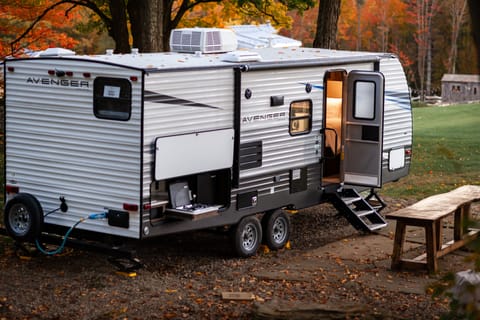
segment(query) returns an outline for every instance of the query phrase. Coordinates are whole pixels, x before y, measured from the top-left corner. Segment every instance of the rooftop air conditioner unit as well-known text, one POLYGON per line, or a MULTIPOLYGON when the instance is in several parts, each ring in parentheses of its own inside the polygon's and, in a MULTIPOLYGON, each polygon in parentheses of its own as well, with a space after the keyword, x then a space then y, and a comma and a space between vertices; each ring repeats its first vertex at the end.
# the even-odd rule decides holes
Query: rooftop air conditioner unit
POLYGON ((186 28, 182 29, 178 29, 172 30, 170 37, 170 47, 171 51, 193 53, 197 52, 206 53, 217 53, 233 51, 237 49, 237 40, 235 34, 231 30, 215 28, 186 28))

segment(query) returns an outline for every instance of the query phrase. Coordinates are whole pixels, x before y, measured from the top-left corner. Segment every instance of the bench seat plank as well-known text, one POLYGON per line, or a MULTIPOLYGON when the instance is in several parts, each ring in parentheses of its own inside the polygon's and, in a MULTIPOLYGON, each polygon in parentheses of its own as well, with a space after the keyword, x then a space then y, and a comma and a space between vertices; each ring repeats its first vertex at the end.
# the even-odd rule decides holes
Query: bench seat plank
POLYGON ((480 186, 472 185, 466 185, 448 192, 428 197, 412 205, 394 212, 387 214, 385 218, 394 219, 406 219, 411 218, 416 219, 418 218, 426 220, 434 221, 449 215, 459 207, 480 200, 480 186))

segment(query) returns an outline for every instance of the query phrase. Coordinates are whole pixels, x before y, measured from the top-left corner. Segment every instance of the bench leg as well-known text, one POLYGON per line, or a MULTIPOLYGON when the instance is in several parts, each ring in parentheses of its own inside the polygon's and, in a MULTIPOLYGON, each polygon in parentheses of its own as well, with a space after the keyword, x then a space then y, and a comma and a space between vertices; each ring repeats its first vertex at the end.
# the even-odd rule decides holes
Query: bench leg
POLYGON ((442 249, 443 239, 443 226, 442 219, 439 219, 435 221, 436 240, 436 246, 437 250, 441 250, 442 249))
POLYGON ((437 240, 438 238, 436 233, 437 227, 437 222, 433 222, 425 225, 426 246, 427 264, 427 268, 429 272, 436 272, 438 267, 437 262, 437 253, 438 247, 437 240))
POLYGON ((472 204, 468 203, 461 206, 455 211, 454 218, 454 240, 457 241, 462 240, 464 235, 468 230, 467 225, 468 219, 470 219, 470 209, 471 205, 472 204))
POLYGON ((396 227, 394 243, 393 248, 391 268, 393 270, 399 270, 401 267, 401 258, 403 251, 403 247, 405 239, 406 231, 406 224, 402 221, 397 220, 396 223, 396 227))

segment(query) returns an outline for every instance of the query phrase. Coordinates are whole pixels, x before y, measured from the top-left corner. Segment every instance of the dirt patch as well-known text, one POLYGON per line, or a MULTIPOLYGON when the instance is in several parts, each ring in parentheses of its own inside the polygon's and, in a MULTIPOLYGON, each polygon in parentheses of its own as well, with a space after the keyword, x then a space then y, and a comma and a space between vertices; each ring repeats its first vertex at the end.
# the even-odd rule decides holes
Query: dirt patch
MULTIPOLYGON (((344 218, 338 215, 332 206, 325 204, 302 211, 291 217, 292 227, 291 248, 273 252, 262 251, 252 258, 242 259, 233 257, 227 233, 206 231, 170 236, 135 244, 137 255, 145 265, 134 277, 120 276, 104 255, 84 251, 67 249, 63 255, 26 258, 17 256, 12 241, 5 237, 0 238, 0 319, 193 319, 251 319, 262 306, 290 304, 322 306, 357 306, 364 318, 378 317, 429 319, 439 318, 449 307, 446 299, 433 299, 426 291, 427 286, 448 271, 459 271, 469 267, 462 254, 449 254, 440 260, 440 274, 428 275, 422 272, 408 273, 390 271, 390 253, 385 247, 386 241, 392 241, 388 230, 376 236, 363 235, 352 228, 344 218), (222 298, 224 292, 248 292, 253 299, 235 300, 222 298), (377 236, 373 242, 366 241, 377 236)), ((388 199, 392 210, 407 205, 412 201, 388 199)))

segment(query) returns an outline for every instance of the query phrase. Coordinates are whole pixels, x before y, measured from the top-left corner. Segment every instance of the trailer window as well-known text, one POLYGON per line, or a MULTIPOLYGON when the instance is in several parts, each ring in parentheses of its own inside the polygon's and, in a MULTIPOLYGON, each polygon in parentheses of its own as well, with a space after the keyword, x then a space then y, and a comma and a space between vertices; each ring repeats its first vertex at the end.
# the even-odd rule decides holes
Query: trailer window
POLYGON ((312 117, 312 100, 303 100, 301 101, 295 101, 291 103, 290 108, 290 118, 289 131, 291 135, 297 135, 309 133, 311 131, 312 117))
POLYGON ((99 77, 94 80, 94 113, 97 118, 115 120, 126 121, 130 119, 131 113, 131 83, 128 79, 99 77))
POLYGON ((373 120, 375 116, 375 82, 365 81, 355 81, 354 102, 354 118, 358 119, 373 120))

